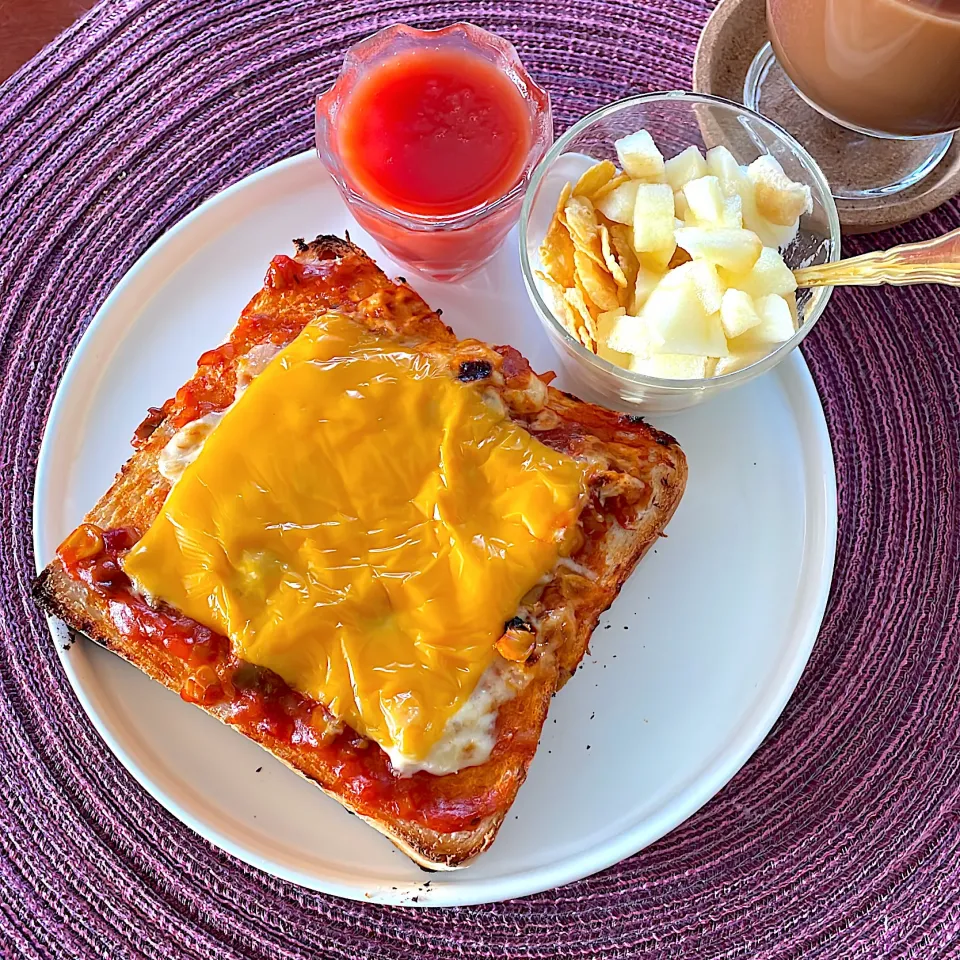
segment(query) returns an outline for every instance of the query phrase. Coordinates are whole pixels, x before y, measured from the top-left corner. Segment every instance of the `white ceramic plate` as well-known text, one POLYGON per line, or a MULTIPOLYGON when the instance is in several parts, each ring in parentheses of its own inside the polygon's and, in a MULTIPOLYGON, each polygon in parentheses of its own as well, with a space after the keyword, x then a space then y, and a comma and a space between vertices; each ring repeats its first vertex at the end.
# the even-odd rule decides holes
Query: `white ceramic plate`
MULTIPOLYGON (((342 896, 383 902, 451 905, 484 902, 530 894, 589 875, 640 850, 685 820, 721 789, 760 744, 793 692, 819 630, 831 579, 836 539, 835 473, 822 408, 801 355, 797 352, 772 373, 705 405, 657 422, 677 437, 689 458, 689 487, 665 538, 636 571, 598 629, 584 667, 554 701, 530 774, 492 849, 465 870, 426 876, 384 838, 245 739, 90 642, 59 652, 80 702, 105 740, 135 778, 166 808, 205 838, 252 865, 302 885, 342 896)), ((107 487, 130 452, 128 441, 148 407, 164 401, 193 373, 197 356, 223 339, 262 279, 271 256, 291 250, 290 239, 344 231, 377 257, 378 246, 352 221, 317 159, 305 153, 264 170, 201 206, 146 253, 107 300, 84 336, 58 391, 40 453, 34 512, 36 553, 41 566, 107 487)), ((557 364, 523 289, 514 235, 489 267, 456 287, 414 280, 416 287, 460 335, 514 344, 542 371, 557 364)), ((397 269, 380 255, 387 273, 397 269)))

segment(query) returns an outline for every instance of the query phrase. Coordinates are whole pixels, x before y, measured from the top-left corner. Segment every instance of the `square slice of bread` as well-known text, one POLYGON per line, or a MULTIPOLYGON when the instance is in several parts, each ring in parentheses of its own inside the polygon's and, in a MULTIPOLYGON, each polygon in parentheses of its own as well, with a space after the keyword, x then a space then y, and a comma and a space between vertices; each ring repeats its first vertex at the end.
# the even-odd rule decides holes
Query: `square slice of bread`
POLYGON ((308 244, 296 240, 296 255, 274 257, 262 288, 249 303, 227 342, 201 356, 195 376, 161 407, 152 409, 133 437, 134 452, 104 496, 85 517, 86 531, 106 531, 107 552, 76 562, 60 552, 38 576, 33 593, 42 608, 255 741, 376 828, 425 869, 460 868, 491 844, 525 777, 553 694, 574 674, 599 619, 645 552, 658 540, 680 500, 686 480, 686 459, 674 440, 636 418, 608 411, 548 386, 551 376, 538 377, 515 349, 459 339, 405 282, 392 283, 362 250, 338 237, 322 236, 308 244), (448 364, 451 375, 492 392, 512 419, 544 443, 581 460, 587 467, 589 493, 564 561, 528 607, 537 626, 534 651, 522 665, 525 682, 520 692, 498 708, 495 745, 487 761, 441 777, 422 772, 398 777, 380 747, 350 729, 325 723, 323 707, 292 690, 275 674, 237 660, 226 639, 205 633, 198 645, 190 631, 200 626, 165 606, 152 607, 131 588, 116 560, 151 526, 171 487, 158 468, 158 458, 173 436, 190 421, 231 404, 241 382, 252 377, 313 318, 337 311, 384 338, 400 338, 448 364))

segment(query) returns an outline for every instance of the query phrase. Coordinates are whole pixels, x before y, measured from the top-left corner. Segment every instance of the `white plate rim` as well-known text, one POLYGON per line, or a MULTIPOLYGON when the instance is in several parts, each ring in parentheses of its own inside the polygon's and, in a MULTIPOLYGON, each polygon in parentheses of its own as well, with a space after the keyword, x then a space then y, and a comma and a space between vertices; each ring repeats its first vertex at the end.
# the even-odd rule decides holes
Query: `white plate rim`
MULTIPOLYGON (((782 376, 794 410, 804 416, 798 422, 802 448, 822 466, 822 483, 807 488, 816 498, 813 504, 824 525, 815 531, 821 542, 817 568, 809 572, 818 586, 808 606, 805 628, 788 664, 771 681, 761 707, 755 708, 741 724, 751 732, 712 760, 708 773, 679 791, 667 811, 626 831, 608 844, 558 864, 539 867, 511 876, 438 887, 412 903, 410 893, 424 893, 419 882, 363 885, 315 876, 258 856, 197 817, 168 796, 115 737, 88 696, 64 648, 65 626, 54 617, 46 617, 59 658, 76 697, 99 735, 132 776, 165 809, 201 837, 240 860, 267 873, 306 888, 354 900, 408 906, 463 906, 507 900, 558 887, 604 870, 654 843, 696 813, 739 772, 770 732, 796 688, 818 636, 831 589, 835 559, 838 521, 836 476, 832 447, 819 395, 802 355, 796 350, 768 376, 782 376)), ((45 523, 40 505, 44 488, 51 482, 49 462, 55 435, 74 381, 95 348, 103 320, 145 269, 172 252, 197 224, 231 202, 234 196, 302 164, 316 161, 314 151, 305 151, 255 172, 208 199, 154 242, 135 262, 103 302, 80 339, 60 381, 46 422, 37 461, 33 509, 33 544, 37 571, 41 571, 45 523)), ((804 548, 804 567, 811 556, 809 548, 804 548)))

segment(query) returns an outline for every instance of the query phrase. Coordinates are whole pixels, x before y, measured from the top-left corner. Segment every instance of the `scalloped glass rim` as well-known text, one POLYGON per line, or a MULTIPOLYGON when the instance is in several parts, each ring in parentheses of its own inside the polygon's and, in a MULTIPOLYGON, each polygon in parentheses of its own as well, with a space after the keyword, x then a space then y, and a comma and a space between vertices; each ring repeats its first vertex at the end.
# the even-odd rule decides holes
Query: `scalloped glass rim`
POLYGON ((805 339, 825 309, 834 288, 830 286, 816 288, 805 312, 804 322, 790 340, 785 341, 767 355, 736 371, 705 379, 664 379, 628 371, 590 352, 566 330, 543 299, 534 280, 526 242, 533 202, 541 182, 555 161, 562 156, 568 144, 594 123, 627 107, 660 101, 678 101, 727 107, 764 124, 789 146, 818 189, 827 215, 830 248, 827 262, 836 262, 840 255, 840 224, 838 212, 827 180, 810 154, 786 131, 775 123, 741 104, 717 96, 676 90, 647 93, 618 100, 583 117, 556 140, 531 176, 520 214, 520 251, 521 270, 527 291, 539 315, 547 319, 561 338, 572 347, 576 356, 607 374, 613 374, 627 383, 662 388, 680 393, 690 389, 702 389, 705 383, 731 385, 751 378, 760 364, 770 370, 805 339))

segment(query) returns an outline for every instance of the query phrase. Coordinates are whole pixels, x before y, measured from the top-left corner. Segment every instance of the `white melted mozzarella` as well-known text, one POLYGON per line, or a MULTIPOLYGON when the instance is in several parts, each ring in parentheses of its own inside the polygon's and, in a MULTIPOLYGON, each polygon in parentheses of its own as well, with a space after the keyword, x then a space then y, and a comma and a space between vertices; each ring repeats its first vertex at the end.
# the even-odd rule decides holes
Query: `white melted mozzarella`
MULTIPOLYGON (((158 472, 172 484, 176 483, 190 464, 197 459, 207 438, 233 405, 225 409, 209 413, 183 426, 164 447, 158 458, 158 472)), ((236 374, 237 380, 234 399, 234 404, 254 379, 282 349, 279 345, 267 343, 255 346, 239 361, 236 374)))
POLYGON ((562 567, 566 568, 586 579, 594 581, 598 578, 596 572, 585 566, 576 562, 569 557, 559 557, 555 564, 553 573, 550 578, 551 580, 555 577, 558 570, 562 567))
POLYGON ((210 413, 187 424, 178 430, 159 454, 157 466, 159 473, 173 485, 178 481, 189 464, 196 460, 207 438, 229 409, 210 413))
POLYGON ((524 684, 524 673, 502 658, 497 656, 481 677, 471 695, 455 715, 449 719, 440 738, 423 760, 416 760, 393 749, 387 751, 393 769, 402 776, 408 776, 419 771, 425 771, 438 776, 453 773, 465 768, 482 764, 488 759, 496 742, 496 720, 500 706, 515 696, 524 684))

